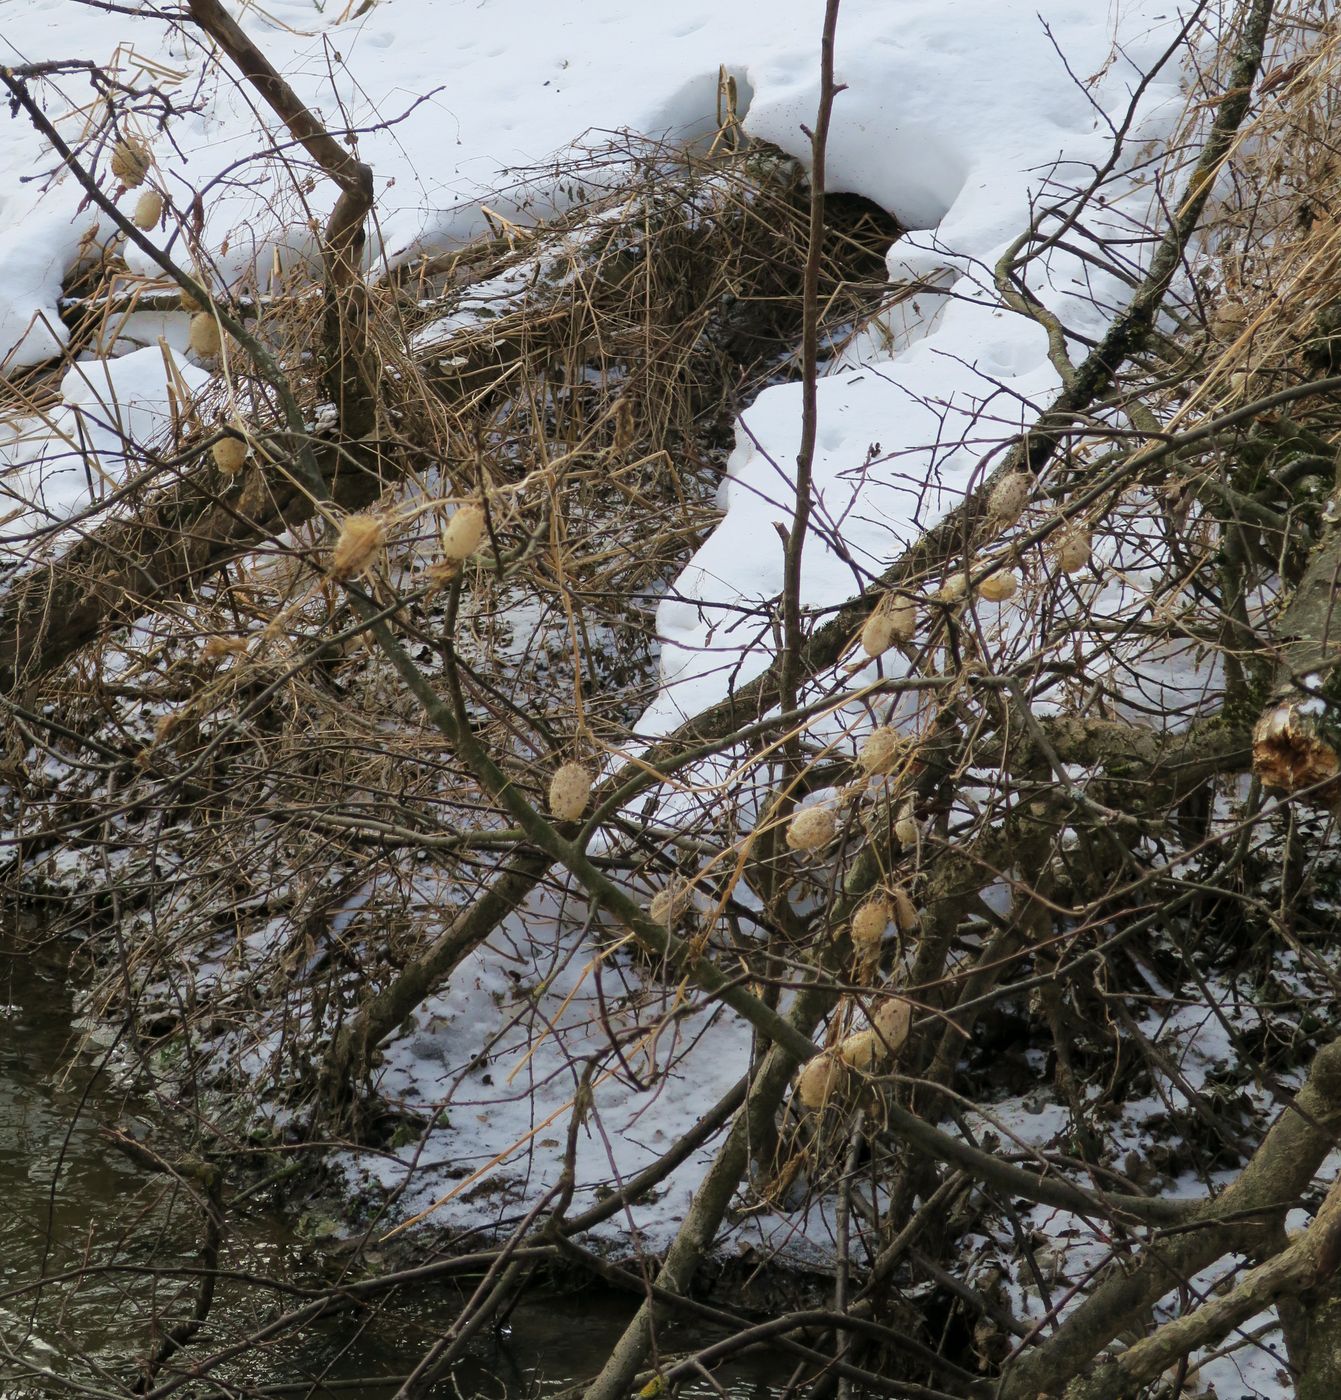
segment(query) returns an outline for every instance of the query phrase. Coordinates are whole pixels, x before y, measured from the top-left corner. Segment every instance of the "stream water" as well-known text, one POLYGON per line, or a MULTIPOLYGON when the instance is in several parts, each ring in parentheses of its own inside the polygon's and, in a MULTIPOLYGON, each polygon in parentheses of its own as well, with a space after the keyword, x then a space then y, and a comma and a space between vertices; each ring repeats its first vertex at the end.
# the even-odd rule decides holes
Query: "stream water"
MULTIPOLYGON (((139 1361, 153 1350, 163 1319, 177 1320, 190 1312, 196 1282, 184 1273, 198 1262, 202 1216, 199 1202, 172 1180, 136 1164, 109 1143, 104 1124, 154 1144, 164 1123, 154 1105, 126 1097, 94 1061, 77 1053, 65 949, 0 941, 0 1398, 131 1394, 139 1361)), ((395 1299, 359 1315, 341 1314, 247 1353, 215 1374, 231 1388, 193 1381, 173 1393, 182 1396, 388 1397, 455 1315, 456 1292, 438 1287, 395 1299)), ((552 1394, 597 1370, 630 1313, 627 1300, 598 1290, 534 1294, 512 1312, 503 1328, 487 1333, 434 1393, 457 1396, 538 1397, 552 1394)), ((177 1358, 181 1365, 252 1335, 293 1301, 257 1279, 318 1286, 329 1274, 322 1257, 274 1211, 230 1209, 222 1266, 252 1277, 221 1282, 206 1327, 177 1358)), ((739 1372, 716 1379, 737 1400, 778 1393, 762 1376, 739 1372)))

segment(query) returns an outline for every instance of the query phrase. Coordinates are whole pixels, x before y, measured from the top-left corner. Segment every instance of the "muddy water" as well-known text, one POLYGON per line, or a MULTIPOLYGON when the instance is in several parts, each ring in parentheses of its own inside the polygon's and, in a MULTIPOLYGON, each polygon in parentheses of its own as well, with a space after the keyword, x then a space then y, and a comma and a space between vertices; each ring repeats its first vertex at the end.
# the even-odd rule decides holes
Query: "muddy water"
MULTIPOLYGON (((178 1272, 199 1262, 202 1215, 199 1202, 110 1146, 101 1125, 114 1125, 149 1146, 165 1142, 166 1115, 154 1102, 120 1093, 94 1059, 76 1054, 68 973, 62 949, 0 942, 0 1398, 129 1394, 141 1359, 153 1349, 163 1319, 178 1320, 190 1311, 194 1285, 178 1272)), ((173 1392, 183 1397, 239 1395, 388 1397, 454 1315, 455 1294, 441 1288, 315 1324, 297 1336, 258 1350, 215 1373, 237 1391, 198 1381, 173 1392)), ((487 1334, 434 1395, 532 1397, 551 1395, 598 1368, 629 1314, 623 1298, 584 1290, 561 1296, 532 1296, 513 1312, 502 1329, 487 1334)), ((233 1207, 221 1266, 259 1278, 312 1286, 323 1282, 325 1263, 275 1211, 233 1207)), ((221 1283, 206 1328, 177 1359, 181 1365, 253 1334, 290 1301, 253 1281, 221 1283)), ((742 1400, 778 1393, 758 1376, 718 1376, 725 1393, 742 1400)))

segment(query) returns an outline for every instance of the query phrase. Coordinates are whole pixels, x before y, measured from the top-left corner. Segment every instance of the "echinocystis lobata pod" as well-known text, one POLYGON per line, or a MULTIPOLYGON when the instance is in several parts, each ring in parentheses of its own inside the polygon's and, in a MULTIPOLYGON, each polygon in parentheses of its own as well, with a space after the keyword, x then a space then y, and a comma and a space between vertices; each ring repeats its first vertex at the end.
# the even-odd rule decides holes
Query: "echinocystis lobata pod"
POLYGON ((364 573, 374 562, 385 541, 385 525, 378 518, 364 514, 352 514, 343 521, 328 566, 330 575, 337 580, 349 580, 364 573))
POLYGON ((135 137, 129 137, 116 143, 112 150, 110 165, 112 174, 130 190, 144 183, 152 163, 151 153, 145 142, 135 137))
POLYGON ((1001 478, 991 490, 987 501, 988 514, 999 527, 1016 523, 1023 513, 1033 489, 1033 478, 1025 472, 1012 472, 1001 478))
POLYGON ((830 1099, 841 1092, 846 1078, 846 1068, 841 1059, 827 1052, 809 1060, 799 1073, 796 1084, 796 1096, 804 1108, 813 1111, 821 1110, 830 1099))
POLYGON ((811 852, 821 849, 833 840, 837 830, 837 824, 833 813, 828 807, 812 806, 800 810, 793 817, 787 829, 786 836, 787 845, 793 850, 801 852, 811 852))
POLYGON ((1070 575, 1079 571, 1089 562, 1092 552, 1092 544, 1089 532, 1082 528, 1075 528, 1068 531, 1059 538, 1053 550, 1053 558, 1058 568, 1063 574, 1070 575))
POLYGON ((468 558, 478 547, 484 535, 486 520, 484 511, 481 506, 472 503, 460 507, 451 517, 442 534, 442 550, 446 559, 459 562, 468 558))
POLYGON ((557 821, 570 822, 579 820, 587 808, 593 784, 593 775, 585 766, 577 762, 564 763, 554 774, 549 785, 548 803, 551 814, 557 821))
POLYGON ((147 190, 138 197, 130 219, 141 231, 150 231, 158 225, 164 210, 164 202, 162 197, 157 191, 147 190))

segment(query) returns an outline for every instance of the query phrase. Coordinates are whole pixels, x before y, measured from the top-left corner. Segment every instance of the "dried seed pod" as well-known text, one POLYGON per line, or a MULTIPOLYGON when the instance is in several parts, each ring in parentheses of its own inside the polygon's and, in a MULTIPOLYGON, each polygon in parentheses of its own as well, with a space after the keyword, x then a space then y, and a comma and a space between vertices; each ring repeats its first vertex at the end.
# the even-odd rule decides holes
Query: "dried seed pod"
POLYGON ((164 209, 163 197, 156 191, 147 189, 137 200, 131 216, 132 221, 136 227, 144 231, 152 230, 160 223, 164 209))
POLYGON ((907 642, 914 636, 917 625, 917 607, 912 599, 904 597, 896 597, 887 601, 884 609, 885 615, 893 629, 893 637, 896 642, 907 642))
POLYGON ((911 898, 902 886, 897 886, 890 891, 890 899, 895 925, 901 933, 915 932, 920 926, 920 916, 911 898))
POLYGON ((1023 513, 1033 489, 1033 478, 1025 472, 1012 472, 1001 478, 991 490, 987 501, 988 514, 998 526, 1007 526, 1016 523, 1023 513))
POLYGON ((551 813, 557 821, 570 822, 579 820, 587 808, 593 784, 593 775, 583 764, 570 762, 561 766, 553 775, 549 788, 548 803, 551 813))
POLYGON ((900 807, 894 826, 894 833, 901 846, 911 847, 916 845, 919 834, 919 827, 915 817, 915 810, 911 801, 905 801, 900 807))
POLYGON ((136 188, 144 182, 152 163, 152 159, 148 146, 137 138, 132 137, 118 142, 113 148, 110 161, 110 168, 113 175, 129 189, 136 188))
POLYGON ((862 744, 857 761, 861 770, 869 776, 889 774, 897 767, 906 747, 905 742, 897 730, 890 726, 882 726, 872 731, 862 744))
POLYGON ((870 1073, 878 1068, 886 1053, 881 1037, 869 1029, 850 1034, 838 1046, 838 1055, 844 1064, 861 1072, 870 1073))
POLYGON ((690 903, 690 893, 687 885, 682 882, 675 882, 664 887, 651 900, 648 911, 650 917, 654 922, 670 927, 676 924, 688 911, 690 903))
MULTIPOLYGON (((180 290, 179 301, 182 309, 193 314, 206 311, 209 305, 200 302, 192 292, 184 288, 180 290)), ((196 280, 201 280, 197 273, 196 280)))
POLYGON ((833 813, 828 807, 812 806, 800 810, 793 817, 787 829, 786 838, 787 845, 795 851, 806 852, 818 850, 830 843, 836 834, 837 824, 833 813))
POLYGON ((458 509, 452 516, 444 529, 441 542, 444 555, 449 560, 464 561, 477 549, 484 534, 486 521, 483 509, 477 504, 468 504, 458 509))
POLYGON ((916 606, 909 598, 895 597, 883 600, 865 621, 859 643, 868 657, 880 656, 893 645, 910 640, 915 633, 917 620, 916 606))
POLYGON ((1082 569, 1090 561, 1092 549, 1090 533, 1081 527, 1067 532, 1060 537, 1054 548, 1053 557, 1058 569, 1064 574, 1071 575, 1082 569))
POLYGON ((967 582, 962 572, 957 572, 948 576, 936 595, 937 600, 945 604, 955 604, 963 600, 967 593, 967 582))
POLYGON ((887 616, 877 611, 866 620, 861 633, 860 642, 862 649, 869 658, 881 655, 893 645, 895 639, 893 628, 887 616))
POLYGON ((208 639, 201 651, 202 659, 207 662, 218 662, 230 656, 245 654, 248 648, 247 638, 214 636, 208 639))
POLYGON ((855 950, 863 957, 869 956, 877 950, 893 914, 891 903, 883 894, 877 894, 863 903, 854 914, 851 921, 851 938, 855 950))
POLYGON ((328 565, 329 575, 338 580, 348 580, 365 572, 374 562, 385 541, 385 525, 377 518, 363 513, 345 517, 328 565))
POLYGON ((978 589, 979 596, 988 602, 1002 602, 1014 596, 1017 590, 1018 584, 1015 574, 1008 570, 999 570, 983 580, 978 589))
POLYGON ((228 436, 215 443, 212 449, 212 456, 216 466, 224 475, 233 476, 242 470, 248 453, 247 443, 239 437, 228 436))
POLYGON ((912 1005, 902 998, 892 997, 880 1002, 873 1010, 871 1019, 874 1030, 880 1037, 888 1053, 896 1054, 907 1040, 911 1030, 912 1016, 912 1005))
POLYGON ((799 1073, 796 1084, 796 1096, 804 1108, 813 1111, 821 1110, 830 1099, 841 1092, 846 1076, 846 1068, 840 1059, 829 1051, 808 1061, 799 1073))
POLYGON ((210 313, 202 311, 192 316, 189 329, 188 349, 202 359, 213 359, 219 357, 222 347, 222 334, 218 321, 210 313))

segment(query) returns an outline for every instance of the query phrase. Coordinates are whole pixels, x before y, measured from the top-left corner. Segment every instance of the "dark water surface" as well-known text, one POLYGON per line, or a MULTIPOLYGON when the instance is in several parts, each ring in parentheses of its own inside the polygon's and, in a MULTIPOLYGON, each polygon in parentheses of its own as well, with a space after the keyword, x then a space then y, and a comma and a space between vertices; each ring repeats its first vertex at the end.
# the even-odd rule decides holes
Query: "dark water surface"
MULTIPOLYGON (((154 1350, 163 1318, 175 1322, 191 1312, 195 1284, 178 1272, 198 1264, 203 1216, 200 1201, 171 1178, 145 1169, 110 1145, 100 1125, 111 1124, 152 1146, 164 1140, 165 1115, 150 1102, 128 1098, 98 1066, 96 1054, 78 1054, 65 951, 0 937, 0 1398, 129 1394, 141 1359, 154 1350)), ((185 1397, 250 1395, 386 1397, 413 1366, 454 1317, 460 1294, 439 1284, 366 1310, 327 1318, 221 1368, 215 1375, 229 1388, 193 1381, 173 1393, 185 1397)), ((584 1288, 565 1295, 533 1294, 512 1312, 502 1330, 488 1331, 434 1395, 514 1397, 550 1395, 598 1369, 630 1314, 626 1299, 584 1288)), ((324 1260, 275 1211, 230 1209, 222 1266, 265 1279, 321 1286, 324 1260)), ((175 1359, 180 1368, 254 1334, 295 1301, 257 1283, 220 1283, 206 1327, 175 1359)), ((759 1377, 738 1373, 717 1378, 727 1394, 740 1400, 778 1393, 759 1377)), ((714 1394, 706 1385, 685 1394, 714 1394)))

